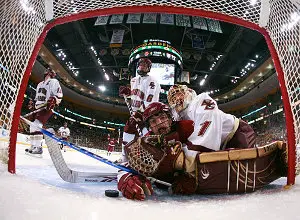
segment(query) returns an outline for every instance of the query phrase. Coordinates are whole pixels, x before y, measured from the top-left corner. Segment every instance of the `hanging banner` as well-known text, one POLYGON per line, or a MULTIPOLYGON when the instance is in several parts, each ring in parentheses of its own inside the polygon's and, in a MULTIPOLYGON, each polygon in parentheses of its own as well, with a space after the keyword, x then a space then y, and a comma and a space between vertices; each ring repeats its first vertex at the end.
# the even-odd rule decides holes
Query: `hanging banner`
POLYGON ((94 26, 102 25, 106 25, 108 21, 109 17, 110 16, 99 16, 95 22, 94 26))
POLYGON ((122 14, 118 14, 116 15, 112 15, 110 20, 110 24, 116 24, 123 23, 123 21, 124 15, 122 14))
POLYGON ((220 22, 216 20, 210 19, 206 19, 208 26, 209 31, 220 33, 223 33, 220 25, 220 22))
POLYGON ((124 35, 125 31, 126 30, 119 29, 115 29, 117 30, 113 30, 112 39, 111 37, 110 47, 121 47, 122 45, 124 35))
POLYGON ((176 15, 176 25, 178 26, 191 27, 190 18, 189 16, 183 15, 176 15))
POLYGON ((122 68, 120 69, 119 80, 125 79, 129 80, 130 74, 130 73, 128 68, 122 68))
POLYGON ((140 23, 141 15, 140 13, 136 14, 128 14, 127 23, 140 23))
POLYGON ((156 23, 157 15, 156 13, 145 13, 143 17, 143 23, 154 24, 156 23))
POLYGON ((192 35, 192 47, 194 48, 201 49, 205 49, 205 45, 204 40, 202 36, 194 35, 192 35))
POLYGON ((172 14, 160 14, 160 22, 161 24, 174 25, 174 15, 172 14))
POLYGON ((200 17, 192 17, 193 27, 194 28, 205 30, 208 30, 207 24, 205 19, 200 17))

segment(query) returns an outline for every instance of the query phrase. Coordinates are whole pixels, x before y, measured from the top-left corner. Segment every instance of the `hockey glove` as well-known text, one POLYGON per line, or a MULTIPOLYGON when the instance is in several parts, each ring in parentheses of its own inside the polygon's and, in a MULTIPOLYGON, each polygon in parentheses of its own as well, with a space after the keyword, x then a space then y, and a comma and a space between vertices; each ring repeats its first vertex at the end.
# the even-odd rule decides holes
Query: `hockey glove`
POLYGON ((33 100, 31 99, 30 99, 27 105, 27 108, 32 111, 35 109, 35 104, 33 100))
POLYGON ((134 112, 133 116, 131 116, 127 122, 125 127, 124 130, 126 133, 139 135, 137 130, 137 126, 142 130, 144 126, 144 124, 142 118, 142 113, 139 111, 135 111, 137 112, 134 112))
POLYGON ((137 200, 143 200, 148 196, 152 195, 153 191, 152 186, 149 180, 142 176, 136 175, 129 173, 127 173, 122 176, 118 182, 118 188, 122 193, 122 195, 128 199, 137 200))
POLYGON ((126 96, 130 96, 131 94, 131 89, 129 87, 125 86, 120 86, 119 89, 119 96, 122 97, 125 95, 126 96))
POLYGON ((47 109, 48 111, 54 108, 56 104, 56 98, 52 96, 53 97, 49 97, 49 99, 47 101, 47 109))
POLYGON ((196 179, 187 173, 182 173, 177 176, 175 176, 175 179, 172 185, 172 193, 177 194, 181 194, 188 195, 192 194, 196 192, 197 186, 196 179))

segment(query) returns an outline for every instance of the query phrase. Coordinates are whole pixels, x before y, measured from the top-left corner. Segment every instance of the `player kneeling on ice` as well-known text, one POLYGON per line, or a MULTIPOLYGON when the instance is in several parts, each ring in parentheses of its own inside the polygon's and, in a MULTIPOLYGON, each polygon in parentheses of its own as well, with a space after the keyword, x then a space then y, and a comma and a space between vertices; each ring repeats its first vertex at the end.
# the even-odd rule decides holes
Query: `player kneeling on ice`
POLYGON ((175 179, 180 179, 182 176, 174 176, 175 171, 182 171, 184 166, 193 168, 194 158, 198 152, 192 152, 188 156, 186 160, 182 149, 181 142, 186 142, 187 138, 193 131, 193 122, 189 120, 185 120, 178 122, 173 122, 168 106, 159 102, 153 102, 145 110, 143 114, 143 119, 150 131, 146 136, 130 143, 125 146, 125 151, 130 167, 142 174, 142 175, 136 175, 121 171, 118 177, 118 189, 122 192, 123 196, 129 199, 144 200, 147 195, 151 195, 153 191, 150 181, 143 176, 151 176, 167 182, 171 182, 174 183, 175 179))
POLYGON ((223 151, 213 152, 205 152, 190 150, 189 147, 193 148, 190 139, 195 130, 192 121, 184 120, 173 123, 167 106, 161 103, 152 103, 145 111, 143 117, 150 130, 149 135, 138 139, 132 142, 125 147, 129 166, 142 175, 135 175, 123 172, 118 175, 118 188, 126 198, 133 199, 142 200, 153 193, 150 181, 143 176, 150 176, 168 182, 172 184, 171 189, 174 194, 193 194, 230 193, 248 192, 262 187, 284 175, 282 169, 285 163, 282 157, 285 146, 281 143, 274 143, 264 147, 248 149, 227 149, 223 151))
POLYGON ((33 120, 33 125, 30 125, 30 137, 31 147, 24 151, 31 154, 42 154, 43 150, 42 151, 41 141, 43 138, 43 134, 39 130, 40 127, 41 129, 51 116, 53 114, 52 109, 61 102, 63 96, 61 87, 57 79, 55 79, 56 74, 52 69, 47 69, 44 74, 44 80, 38 84, 36 90, 36 94, 34 102, 29 103, 28 108, 32 111, 38 111, 31 115, 33 120))

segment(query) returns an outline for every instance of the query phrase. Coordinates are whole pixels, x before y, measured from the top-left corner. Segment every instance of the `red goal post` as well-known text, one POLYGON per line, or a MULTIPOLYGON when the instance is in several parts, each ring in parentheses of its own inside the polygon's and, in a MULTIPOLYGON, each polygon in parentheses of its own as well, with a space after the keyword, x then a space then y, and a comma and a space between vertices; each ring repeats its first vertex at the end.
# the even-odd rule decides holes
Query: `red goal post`
POLYGON ((294 184, 297 165, 296 160, 297 156, 296 145, 300 143, 300 113, 299 109, 300 91, 300 24, 300 10, 298 0, 264 0, 260 1, 250 0, 234 0, 230 1, 218 0, 138 0, 134 1, 128 0, 121 1, 107 0, 91 0, 87 1, 79 0, 13 0, 2 3, 0 14, 0 99, 0 124, 2 128, 9 132, 9 140, 0 146, 0 154, 6 154, 4 149, 8 149, 8 172, 15 173, 16 140, 20 113, 25 92, 31 71, 39 50, 49 30, 54 26, 80 19, 105 15, 135 13, 162 13, 183 14, 191 16, 197 16, 215 19, 236 24, 258 31, 264 36, 270 51, 277 73, 282 95, 286 120, 289 152, 288 153, 289 166, 287 184, 294 184))

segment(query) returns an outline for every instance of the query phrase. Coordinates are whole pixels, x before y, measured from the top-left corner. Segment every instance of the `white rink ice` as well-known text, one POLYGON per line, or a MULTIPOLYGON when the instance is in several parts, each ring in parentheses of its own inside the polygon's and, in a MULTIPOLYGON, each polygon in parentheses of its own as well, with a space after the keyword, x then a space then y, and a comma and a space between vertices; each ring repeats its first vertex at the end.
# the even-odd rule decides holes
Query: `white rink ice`
MULTIPOLYGON (((0 163, 0 220, 78 220, 89 220, 108 219, 112 220, 137 219, 143 220, 148 219, 177 219, 184 220, 199 219, 203 220, 210 219, 237 219, 241 220, 252 219, 275 219, 300 219, 300 215, 298 210, 300 202, 300 178, 297 179, 299 183, 288 190, 282 189, 287 179, 283 177, 266 188, 253 193, 236 195, 215 195, 205 196, 201 195, 187 196, 170 196, 165 192, 156 190, 156 194, 143 202, 127 200, 121 196, 117 198, 105 197, 104 193, 105 189, 117 189, 116 182, 110 183, 97 183, 75 184, 65 182, 58 176, 47 151, 45 148, 43 158, 35 158, 24 154, 24 146, 20 144, 17 148, 17 175, 12 175, 6 171, 6 166, 0 163)), ((85 155, 71 151, 63 153, 69 166, 78 170, 93 170, 114 173, 115 169, 85 155)))

